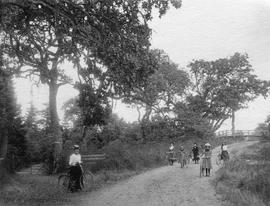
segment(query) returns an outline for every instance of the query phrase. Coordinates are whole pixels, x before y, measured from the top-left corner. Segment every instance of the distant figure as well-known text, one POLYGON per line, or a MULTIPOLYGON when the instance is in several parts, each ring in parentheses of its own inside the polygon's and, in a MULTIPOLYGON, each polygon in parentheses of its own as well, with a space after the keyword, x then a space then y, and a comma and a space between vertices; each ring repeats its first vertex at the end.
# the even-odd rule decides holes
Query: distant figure
POLYGON ((191 150, 188 154, 187 159, 187 164, 190 164, 190 162, 193 158, 192 159, 193 154, 192 156, 192 152, 191 150))
POLYGON ((195 142, 194 145, 192 149, 193 155, 193 160, 195 163, 196 165, 198 163, 199 159, 199 148, 195 142))
POLYGON ((174 161, 174 152, 175 154, 174 148, 175 150, 174 144, 175 143, 171 142, 169 148, 168 156, 169 164, 172 165, 173 165, 174 161))
POLYGON ((223 160, 225 162, 229 160, 229 155, 227 146, 224 141, 221 146, 221 160, 223 160))
POLYGON ((202 167, 202 172, 204 175, 204 169, 206 172, 206 176, 210 176, 210 171, 212 168, 211 155, 212 157, 211 145, 208 143, 206 143, 205 146, 205 148, 203 152, 202 158, 202 162, 201 169, 202 167))
POLYGON ((81 159, 81 155, 79 153, 80 147, 77 145, 75 145, 73 146, 74 152, 70 157, 69 161, 70 169, 71 182, 69 184, 71 192, 76 192, 74 191, 81 190, 82 188, 81 183, 80 179, 81 181, 82 172, 83 172, 81 164, 82 163, 81 159))
POLYGON ((169 150, 170 152, 174 152, 174 143, 172 141, 170 144, 169 150))
POLYGON ((185 151, 183 146, 180 147, 179 156, 179 163, 181 164, 181 168, 184 168, 185 165, 186 167, 187 163, 187 155, 185 151))

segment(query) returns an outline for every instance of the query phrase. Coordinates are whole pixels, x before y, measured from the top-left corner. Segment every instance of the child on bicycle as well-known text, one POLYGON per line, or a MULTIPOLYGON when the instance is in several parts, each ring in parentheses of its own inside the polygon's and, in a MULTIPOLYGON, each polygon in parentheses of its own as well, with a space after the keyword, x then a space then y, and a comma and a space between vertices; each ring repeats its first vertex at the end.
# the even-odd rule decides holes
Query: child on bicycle
POLYGON ((74 152, 70 157, 69 159, 70 171, 70 175, 71 179, 70 188, 71 192, 76 192, 74 191, 80 190, 82 189, 81 182, 82 171, 81 162, 82 164, 81 157, 81 156, 79 152, 80 148, 78 145, 75 145, 73 146, 74 152))

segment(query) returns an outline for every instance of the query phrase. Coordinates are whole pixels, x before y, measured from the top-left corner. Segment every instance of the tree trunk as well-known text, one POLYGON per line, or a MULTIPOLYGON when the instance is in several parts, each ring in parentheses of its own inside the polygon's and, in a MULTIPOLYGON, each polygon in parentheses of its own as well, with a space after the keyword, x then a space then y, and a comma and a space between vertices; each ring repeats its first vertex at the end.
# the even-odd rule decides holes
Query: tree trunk
POLYGON ((7 151, 8 138, 7 135, 2 133, 1 135, 0 146, 0 159, 4 159, 6 157, 7 151))
POLYGON ((50 81, 49 86, 49 110, 50 120, 49 129, 53 144, 54 150, 54 156, 56 160, 57 160, 62 150, 62 143, 63 145, 61 130, 59 125, 59 121, 57 111, 57 94, 59 86, 57 85, 56 81, 50 81))
POLYGON ((231 130, 232 136, 235 136, 235 112, 236 111, 232 110, 232 126, 231 130))
POLYGON ((86 135, 88 131, 88 127, 86 126, 83 127, 82 136, 82 146, 81 151, 85 153, 87 153, 87 142, 86 135))
POLYGON ((2 133, 1 135, 0 144, 0 179, 2 179, 6 173, 6 168, 5 161, 7 153, 8 137, 7 135, 2 133))
MULTIPOLYGON (((5 94, 5 93, 8 89, 8 80, 4 77, 0 76, 0 85, 2 89, 1 88, 0 99, 1 106, 0 109, 0 179, 3 178, 6 172, 6 168, 5 161, 7 153, 8 142, 7 127, 7 113, 6 109, 7 105, 7 100, 5 94)), ((1 69, 0 71, 1 73, 1 69)))

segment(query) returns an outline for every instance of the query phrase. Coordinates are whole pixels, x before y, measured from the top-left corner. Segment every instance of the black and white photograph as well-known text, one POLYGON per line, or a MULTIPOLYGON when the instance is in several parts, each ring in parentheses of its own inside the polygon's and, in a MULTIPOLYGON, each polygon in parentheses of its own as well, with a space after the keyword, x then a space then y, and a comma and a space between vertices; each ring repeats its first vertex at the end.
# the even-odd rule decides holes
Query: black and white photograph
POLYGON ((270 206, 270 0, 0 0, 0 206, 270 206))

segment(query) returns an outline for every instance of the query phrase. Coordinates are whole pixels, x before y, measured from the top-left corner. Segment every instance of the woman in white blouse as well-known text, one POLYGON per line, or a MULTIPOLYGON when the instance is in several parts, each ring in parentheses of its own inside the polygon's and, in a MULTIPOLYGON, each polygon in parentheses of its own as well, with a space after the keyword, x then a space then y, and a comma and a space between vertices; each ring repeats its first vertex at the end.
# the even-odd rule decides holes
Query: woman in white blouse
POLYGON ((229 159, 229 155, 227 146, 224 141, 221 146, 221 160, 226 161, 230 160, 229 159))
POLYGON ((80 149, 78 145, 75 145, 73 146, 74 152, 70 157, 69 159, 70 171, 71 180, 72 184, 70 184, 70 188, 71 192, 76 192, 74 191, 80 190, 82 189, 81 182, 80 180, 82 175, 82 169, 81 165, 82 161, 81 160, 81 156, 79 152, 79 148, 80 149))

